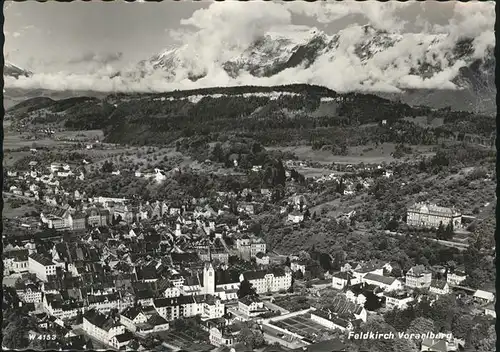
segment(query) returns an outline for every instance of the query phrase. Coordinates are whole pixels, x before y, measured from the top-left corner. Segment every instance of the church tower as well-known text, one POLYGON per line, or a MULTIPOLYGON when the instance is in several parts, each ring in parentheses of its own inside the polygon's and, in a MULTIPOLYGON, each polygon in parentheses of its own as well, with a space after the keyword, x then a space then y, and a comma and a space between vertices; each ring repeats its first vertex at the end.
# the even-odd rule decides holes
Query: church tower
POLYGON ((204 267, 203 276, 203 290, 204 294, 208 294, 213 295, 215 292, 215 271, 213 266, 211 262, 206 262, 204 267))

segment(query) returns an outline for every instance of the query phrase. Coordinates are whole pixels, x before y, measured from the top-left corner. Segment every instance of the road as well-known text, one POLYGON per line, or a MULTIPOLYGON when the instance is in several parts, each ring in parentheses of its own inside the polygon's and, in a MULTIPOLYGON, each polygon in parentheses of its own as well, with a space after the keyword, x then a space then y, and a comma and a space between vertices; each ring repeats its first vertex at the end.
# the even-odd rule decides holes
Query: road
MULTIPOLYGON (((456 248, 461 251, 466 251, 469 246, 469 244, 467 244, 442 240, 431 238, 424 238, 426 239, 433 242, 449 247, 456 248)), ((402 236, 409 236, 413 237, 413 235, 396 232, 391 232, 393 231, 386 230, 385 232, 386 234, 402 236)))

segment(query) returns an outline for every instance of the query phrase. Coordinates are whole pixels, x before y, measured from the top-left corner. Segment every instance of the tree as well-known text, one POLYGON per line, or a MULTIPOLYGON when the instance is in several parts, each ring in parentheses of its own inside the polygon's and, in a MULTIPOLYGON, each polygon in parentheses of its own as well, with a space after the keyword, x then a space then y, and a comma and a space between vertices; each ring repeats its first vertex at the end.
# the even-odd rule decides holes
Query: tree
POLYGON ((212 160, 218 162, 224 162, 225 160, 224 156, 224 152, 222 148, 221 143, 216 143, 218 144, 215 144, 214 148, 212 151, 212 160))
POLYGON ((262 332, 247 327, 243 327, 237 337, 237 340, 242 343, 246 346, 251 348, 254 349, 259 347, 263 345, 264 344, 264 340, 262 332))
POLYGON ((311 215, 309 209, 306 209, 304 213, 304 218, 305 220, 309 220, 311 215))
POLYGON ((407 330, 407 333, 412 334, 425 334, 429 332, 433 332, 434 330, 434 322, 430 319, 422 317, 418 317, 413 321, 411 323, 407 330))
POLYGON ((319 256, 319 261, 321 266, 326 272, 331 270, 332 268, 331 258, 329 254, 325 253, 321 253, 319 256))
POLYGON ((113 170, 113 163, 106 160, 103 164, 101 168, 101 172, 106 173, 111 173, 113 170))
POLYGON ((444 233, 444 238, 447 239, 451 239, 453 238, 454 230, 453 224, 451 220, 447 225, 445 230, 444 233))
POLYGON ((237 292, 238 298, 242 298, 248 296, 257 296, 256 291, 252 284, 246 279, 245 278, 242 282, 241 280, 240 286, 237 292))

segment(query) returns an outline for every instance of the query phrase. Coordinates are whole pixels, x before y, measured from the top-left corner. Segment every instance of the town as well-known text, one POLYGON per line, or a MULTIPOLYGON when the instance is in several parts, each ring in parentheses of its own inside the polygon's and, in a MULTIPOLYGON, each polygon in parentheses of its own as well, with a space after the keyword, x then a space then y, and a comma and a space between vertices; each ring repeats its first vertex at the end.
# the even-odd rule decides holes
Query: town
MULTIPOLYGON (((398 181, 403 171, 398 164, 335 164, 327 174, 307 178, 295 169, 313 167, 312 163, 287 160, 275 167, 284 174, 279 187, 214 190, 210 196, 157 198, 156 194, 90 194, 78 186, 105 177, 115 180, 125 178, 161 187, 171 178, 194 171, 175 167, 167 172, 160 168, 131 168, 125 163, 105 161, 93 173, 84 168, 89 162, 56 161, 45 164, 37 158, 40 152, 32 151, 23 164, 25 169, 9 168, 4 173, 4 195, 11 207, 36 206, 36 210, 4 220, 4 311, 11 322, 7 329, 7 342, 22 341, 33 348, 200 351, 346 351, 355 344, 360 352, 379 341, 361 342, 351 338, 355 333, 386 329, 378 319, 382 317, 402 334, 436 333, 435 337, 393 342, 411 345, 409 351, 457 351, 487 343, 495 320, 495 293, 476 277, 478 270, 469 268, 472 254, 492 256, 492 247, 475 248, 478 241, 470 224, 481 226, 480 214, 491 210, 491 206, 464 214, 456 206, 446 207, 417 199, 406 206, 400 219, 392 218, 375 233, 386 238, 377 247, 383 251, 391 240, 426 244, 435 252, 413 262, 404 259, 404 252, 373 256, 358 249, 358 257, 352 257, 345 251, 321 251, 314 247, 284 253, 276 243, 267 243, 262 221, 256 220, 262 212, 272 213, 276 225, 292 233, 324 221, 343 237, 354 231, 367 236, 374 233, 363 205, 348 206, 364 195, 378 193, 383 182, 396 182, 403 188, 408 186, 398 181), (321 208, 322 202, 312 200, 326 187, 334 190, 333 200, 323 200, 326 205, 337 202, 343 211, 321 208), (450 322, 446 315, 451 311, 459 315, 450 322)), ((247 175, 265 175, 267 165, 249 165, 247 175)), ((480 173, 472 181, 491 182, 491 175, 480 173)), ((235 158, 228 166, 240 170, 235 158)))

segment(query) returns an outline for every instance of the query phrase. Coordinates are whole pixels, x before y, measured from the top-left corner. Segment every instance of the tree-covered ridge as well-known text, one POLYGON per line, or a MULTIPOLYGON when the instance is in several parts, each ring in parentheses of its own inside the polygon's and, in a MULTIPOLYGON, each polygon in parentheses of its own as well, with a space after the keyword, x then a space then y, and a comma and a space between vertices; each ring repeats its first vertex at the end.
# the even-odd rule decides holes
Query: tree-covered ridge
POLYGON ((457 133, 471 133, 489 138, 496 127, 493 119, 464 112, 453 112, 448 109, 434 110, 423 107, 414 107, 368 94, 353 93, 339 94, 326 88, 302 84, 273 87, 258 87, 248 86, 223 88, 219 87, 166 93, 118 94, 111 95, 102 100, 96 98, 80 97, 54 101, 32 99, 33 103, 23 102, 9 111, 9 117, 18 128, 52 127, 73 130, 103 129, 108 142, 123 144, 144 145, 171 145, 181 137, 205 136, 212 143, 224 138, 237 136, 251 138, 264 145, 281 145, 308 144, 318 148, 328 145, 340 151, 346 146, 386 142, 416 144, 437 144, 441 138, 455 138, 457 133), (410 119, 426 115, 430 119, 441 119, 443 123, 437 126, 422 126, 410 119), (365 133, 358 133, 361 125, 365 133))

